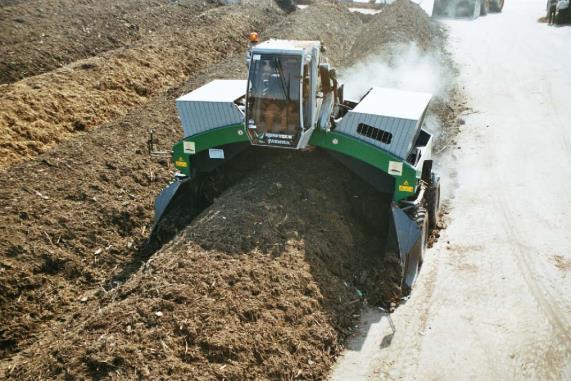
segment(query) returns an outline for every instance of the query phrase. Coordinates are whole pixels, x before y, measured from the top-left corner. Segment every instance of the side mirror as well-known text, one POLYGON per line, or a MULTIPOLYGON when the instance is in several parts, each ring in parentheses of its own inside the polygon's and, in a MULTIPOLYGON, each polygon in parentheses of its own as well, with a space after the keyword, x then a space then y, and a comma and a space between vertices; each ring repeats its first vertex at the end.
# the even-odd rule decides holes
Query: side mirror
POLYGON ((319 72, 321 79, 322 85, 322 89, 324 93, 331 92, 332 90, 331 80, 330 75, 330 65, 325 63, 326 64, 320 64, 319 67, 319 72))
POLYGON ((431 182, 431 178, 433 161, 431 160, 425 160, 423 163, 421 175, 421 179, 428 184, 431 182))
POLYGON ((344 100, 344 84, 342 84, 338 86, 338 102, 339 104, 343 104, 344 100))

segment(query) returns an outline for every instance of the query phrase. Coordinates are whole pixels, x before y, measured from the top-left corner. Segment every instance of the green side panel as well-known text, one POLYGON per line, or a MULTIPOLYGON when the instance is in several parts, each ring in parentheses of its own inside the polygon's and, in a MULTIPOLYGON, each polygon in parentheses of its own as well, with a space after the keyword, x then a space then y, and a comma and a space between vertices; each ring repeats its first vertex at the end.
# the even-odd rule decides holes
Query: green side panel
MULTIPOLYGON (((397 201, 407 198, 415 193, 418 181, 415 168, 408 163, 375 146, 346 135, 335 132, 327 132, 316 129, 311 136, 309 144, 315 146, 338 152, 362 161, 384 172, 388 173, 395 178, 395 188, 393 199, 397 201), (400 175, 390 173, 389 166, 392 162, 393 166, 402 164, 402 171, 400 175)), ((172 159, 176 168, 183 174, 190 175, 193 155, 208 149, 228 144, 249 141, 243 124, 237 124, 211 130, 182 139, 173 146, 172 153, 172 159)))
POLYGON ((237 124, 214 129, 187 137, 179 141, 173 146, 172 153, 172 159, 175 166, 182 174, 190 175, 191 169, 191 157, 195 154, 211 148, 233 143, 242 142, 248 142, 247 134, 245 133, 243 124, 237 124))
POLYGON ((338 152, 362 161, 380 170, 389 174, 395 178, 395 190, 392 198, 397 201, 407 198, 415 193, 418 180, 417 180, 415 168, 408 163, 375 146, 338 132, 328 132, 317 129, 313 133, 308 144, 315 146, 338 152), (402 163, 402 171, 401 175, 392 174, 389 170, 389 166, 392 162, 393 166, 399 167, 402 163))

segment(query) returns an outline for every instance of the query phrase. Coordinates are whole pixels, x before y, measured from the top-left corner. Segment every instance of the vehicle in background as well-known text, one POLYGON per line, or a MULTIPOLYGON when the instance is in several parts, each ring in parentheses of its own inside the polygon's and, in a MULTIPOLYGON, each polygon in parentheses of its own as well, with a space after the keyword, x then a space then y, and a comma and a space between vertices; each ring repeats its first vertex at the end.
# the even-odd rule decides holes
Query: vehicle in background
POLYGON ((504 4, 504 0, 435 0, 433 15, 456 18, 469 18, 474 19, 480 16, 484 16, 491 12, 499 13, 503 10, 504 4))

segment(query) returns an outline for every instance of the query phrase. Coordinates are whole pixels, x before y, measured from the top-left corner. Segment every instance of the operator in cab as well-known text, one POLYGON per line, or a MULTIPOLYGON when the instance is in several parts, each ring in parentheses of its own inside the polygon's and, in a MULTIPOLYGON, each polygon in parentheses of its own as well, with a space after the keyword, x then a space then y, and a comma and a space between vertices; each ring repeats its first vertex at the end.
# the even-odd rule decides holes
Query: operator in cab
POLYGON ((295 134, 300 124, 299 100, 300 94, 300 58, 291 56, 254 55, 250 74, 248 99, 249 105, 248 125, 259 133, 290 134, 295 134))

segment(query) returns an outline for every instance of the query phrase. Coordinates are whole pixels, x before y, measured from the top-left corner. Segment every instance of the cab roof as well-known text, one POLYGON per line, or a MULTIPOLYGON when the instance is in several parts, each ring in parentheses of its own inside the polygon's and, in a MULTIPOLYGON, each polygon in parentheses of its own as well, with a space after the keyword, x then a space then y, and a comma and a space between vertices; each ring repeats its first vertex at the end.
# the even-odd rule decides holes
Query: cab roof
POLYGON ((311 50, 315 48, 319 49, 321 45, 321 41, 297 40, 285 40, 271 39, 255 45, 252 49, 253 52, 273 51, 280 52, 292 52, 296 51, 300 52, 307 50, 311 50))

